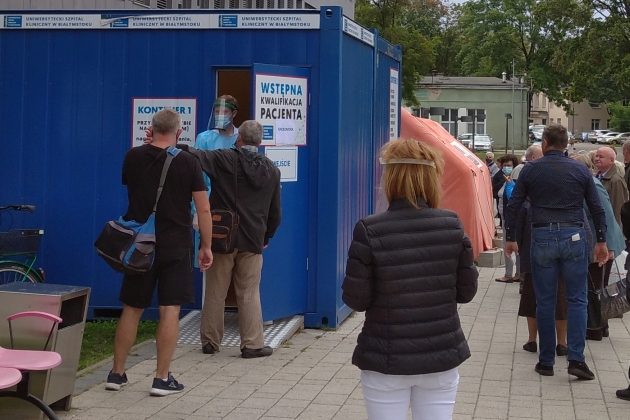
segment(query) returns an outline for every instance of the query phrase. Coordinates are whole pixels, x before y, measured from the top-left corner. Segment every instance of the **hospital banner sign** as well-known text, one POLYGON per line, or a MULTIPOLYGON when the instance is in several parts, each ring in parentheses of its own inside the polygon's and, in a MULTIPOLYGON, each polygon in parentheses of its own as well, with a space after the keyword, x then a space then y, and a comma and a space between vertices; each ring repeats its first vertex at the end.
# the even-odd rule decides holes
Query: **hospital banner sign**
POLYGON ((281 145, 288 145, 303 146, 307 144, 306 134, 308 101, 308 78, 301 77, 255 74, 255 119, 263 125, 263 140, 262 145, 266 146, 281 145))
POLYGON ((115 14, 8 14, 0 15, 0 29, 58 29, 62 30, 75 29, 182 29, 319 29, 320 14, 246 14, 242 13, 222 14, 164 14, 142 15, 128 15, 117 13, 115 14))

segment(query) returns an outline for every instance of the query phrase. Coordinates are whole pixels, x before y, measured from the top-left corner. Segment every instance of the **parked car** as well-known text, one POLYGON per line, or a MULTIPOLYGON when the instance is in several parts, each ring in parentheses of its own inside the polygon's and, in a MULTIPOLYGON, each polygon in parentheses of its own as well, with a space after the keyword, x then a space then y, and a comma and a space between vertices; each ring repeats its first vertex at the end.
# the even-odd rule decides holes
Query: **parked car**
POLYGON ((598 138, 597 136, 597 143, 604 144, 614 144, 613 139, 621 133, 611 131, 607 133, 599 136, 598 138))
POLYGON ((546 125, 531 125, 529 128, 529 136, 530 142, 540 141, 542 140, 542 136, 545 126, 546 125))
POLYGON ((624 132, 618 134, 610 139, 610 140, 613 144, 617 144, 619 145, 624 143, 629 140, 630 140, 630 132, 624 132))
MULTIPOLYGON (((485 134, 475 134, 474 138, 475 148, 474 146, 475 151, 492 151, 493 139, 489 136, 485 134)), ((472 149, 472 141, 473 133, 466 133, 464 134, 458 135, 457 139, 467 148, 472 149)))
POLYGON ((610 130, 600 129, 602 130, 597 129, 599 130, 594 130, 588 133, 588 139, 590 143, 596 143, 599 137, 609 132, 610 132, 610 130))

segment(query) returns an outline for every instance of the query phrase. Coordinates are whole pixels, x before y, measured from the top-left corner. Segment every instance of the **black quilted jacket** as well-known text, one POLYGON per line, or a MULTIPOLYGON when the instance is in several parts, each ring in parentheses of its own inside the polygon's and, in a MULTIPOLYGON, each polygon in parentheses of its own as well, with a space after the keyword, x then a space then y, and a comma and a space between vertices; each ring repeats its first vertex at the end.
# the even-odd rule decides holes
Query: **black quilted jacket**
POLYGON ((476 293, 478 273, 473 261, 473 254, 470 241, 465 235, 460 221, 455 213, 447 210, 429 208, 423 201, 419 210, 403 200, 393 201, 386 212, 369 216, 356 224, 349 252, 343 288, 343 301, 354 310, 366 312, 366 319, 351 361, 361 369, 396 375, 412 375, 445 371, 458 366, 471 355, 460 325, 456 304, 470 302, 476 293))

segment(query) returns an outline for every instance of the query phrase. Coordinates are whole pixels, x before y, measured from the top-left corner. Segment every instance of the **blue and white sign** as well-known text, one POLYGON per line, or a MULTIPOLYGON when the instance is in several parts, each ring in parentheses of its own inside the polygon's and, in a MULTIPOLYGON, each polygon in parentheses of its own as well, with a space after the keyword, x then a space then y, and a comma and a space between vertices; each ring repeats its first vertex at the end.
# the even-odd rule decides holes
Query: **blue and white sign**
POLYGON ((343 21, 343 31, 349 35, 371 46, 374 46, 374 34, 367 29, 358 24, 352 20, 344 16, 343 21))
POLYGON ((99 29, 109 29, 113 30, 128 29, 271 29, 319 29, 320 18, 318 13, 282 14, 163 14, 131 15, 118 13, 108 14, 22 14, 0 15, 0 29, 99 29))
POLYGON ((196 137, 196 98, 133 98, 132 105, 133 110, 132 131, 132 147, 141 146, 144 142, 146 136, 145 131, 150 125, 154 114, 163 109, 172 109, 180 114, 182 121, 182 127, 183 131, 179 138, 179 143, 194 146, 196 137))
POLYGON ((256 73, 255 78, 255 119, 265 127, 262 146, 299 145, 306 145, 306 135, 308 100, 308 79, 304 77, 283 76, 262 74, 256 73), (271 139, 268 127, 273 127, 271 139))
POLYGON ((390 68, 390 79, 389 102, 389 136, 390 140, 396 139, 398 136, 399 129, 398 131, 399 111, 400 107, 399 100, 399 71, 394 68, 390 68))
POLYGON ((230 15, 219 15, 219 27, 226 28, 237 28, 238 26, 238 15, 234 14, 230 15))
POLYGON ((294 182, 298 181, 298 148, 294 146, 292 147, 265 147, 265 154, 274 164, 274 165, 280 169, 281 177, 281 182, 294 182))

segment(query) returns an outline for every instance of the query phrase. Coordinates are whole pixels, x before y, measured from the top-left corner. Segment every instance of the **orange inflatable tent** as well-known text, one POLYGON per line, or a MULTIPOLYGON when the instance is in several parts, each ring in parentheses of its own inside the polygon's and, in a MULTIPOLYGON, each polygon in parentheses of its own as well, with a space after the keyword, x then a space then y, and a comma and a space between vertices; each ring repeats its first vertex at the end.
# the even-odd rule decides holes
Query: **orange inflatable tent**
POLYGON ((487 166, 469 150, 456 140, 437 121, 415 117, 404 108, 401 113, 401 138, 412 138, 432 146, 440 151, 445 164, 444 173, 442 180, 442 197, 440 207, 456 211, 463 223, 466 234, 470 237, 476 260, 482 251, 492 248, 492 239, 495 233, 493 201, 490 176, 487 166))

